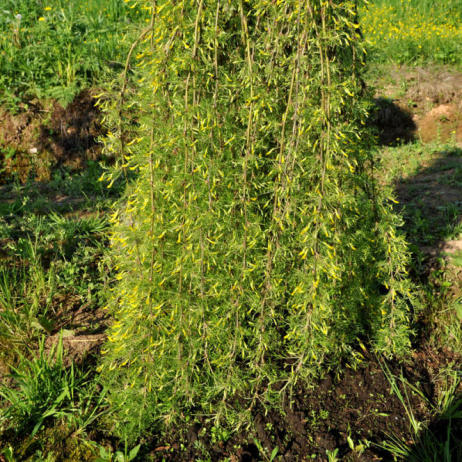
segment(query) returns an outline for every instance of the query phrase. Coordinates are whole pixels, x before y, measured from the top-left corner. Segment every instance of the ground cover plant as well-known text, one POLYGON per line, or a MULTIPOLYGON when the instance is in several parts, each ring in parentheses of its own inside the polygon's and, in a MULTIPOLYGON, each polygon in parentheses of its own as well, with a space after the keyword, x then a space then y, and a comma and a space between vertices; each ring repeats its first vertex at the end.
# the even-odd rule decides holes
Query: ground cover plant
POLYGON ((95 381, 94 356, 105 338, 106 315, 101 308, 104 304, 104 293, 109 273, 103 259, 107 245, 107 210, 122 189, 120 184, 108 190, 99 180, 102 170, 98 137, 102 135, 101 116, 95 96, 101 89, 84 90, 105 83, 106 90, 111 87, 130 44, 130 22, 144 22, 141 10, 131 9, 121 2, 105 1, 51 2, 3 2, 1 13, 1 82, 2 120, 0 126, 0 308, 1 326, 0 338, 2 414, 1 419, 1 452, 6 460, 52 460, 65 457, 75 460, 87 460, 98 453, 98 444, 87 445, 89 429, 104 411, 104 394, 95 381))
POLYGON ((361 8, 361 20, 362 28, 369 45, 368 49, 373 60, 382 62, 413 63, 433 62, 442 63, 461 64, 462 56, 461 40, 462 34, 462 6, 458 0, 449 0, 442 2, 431 0, 370 0, 361 8))
POLYGON ((14 460, 26 459, 43 450, 47 455, 76 452, 78 460, 85 460, 93 451, 81 444, 87 428, 102 411, 102 394, 95 387, 92 355, 103 342, 107 316, 101 309, 107 272, 103 258, 106 247, 108 220, 104 214, 114 199, 114 194, 97 181, 101 174, 101 169, 96 163, 79 175, 55 171, 53 179, 46 184, 32 182, 1 185, 0 252, 0 366, 2 381, 0 393, 4 404, 1 417, 2 449, 14 448, 14 460), (71 433, 75 433, 67 449, 60 445, 55 451, 52 446, 71 433))

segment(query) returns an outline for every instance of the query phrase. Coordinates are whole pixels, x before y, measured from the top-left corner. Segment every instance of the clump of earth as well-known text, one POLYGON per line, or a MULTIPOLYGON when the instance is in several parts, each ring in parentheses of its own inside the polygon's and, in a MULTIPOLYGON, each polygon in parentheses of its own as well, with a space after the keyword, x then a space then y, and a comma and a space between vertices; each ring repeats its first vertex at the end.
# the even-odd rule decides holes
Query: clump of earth
POLYGON ((423 143, 440 142, 454 142, 462 148, 462 73, 443 68, 409 68, 405 66, 398 66, 387 72, 386 81, 376 83, 380 91, 376 96, 375 107, 372 117, 372 122, 378 129, 380 144, 389 145, 399 144, 419 138, 423 143))
POLYGON ((15 177, 24 182, 28 179, 32 178, 38 181, 44 181, 49 180, 53 169, 62 166, 68 167, 71 171, 85 168, 88 160, 97 160, 101 153, 101 146, 98 142, 98 137, 104 134, 101 122, 101 115, 93 92, 89 90, 82 90, 66 108, 55 101, 40 102, 35 100, 23 105, 15 114, 5 109, 0 109, 0 183, 4 183, 15 177))

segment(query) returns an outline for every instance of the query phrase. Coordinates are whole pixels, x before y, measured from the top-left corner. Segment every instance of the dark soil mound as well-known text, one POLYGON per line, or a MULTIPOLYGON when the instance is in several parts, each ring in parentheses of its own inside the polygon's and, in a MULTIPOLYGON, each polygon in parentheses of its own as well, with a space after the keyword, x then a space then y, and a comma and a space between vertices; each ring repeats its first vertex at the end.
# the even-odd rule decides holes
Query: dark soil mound
POLYGON ((40 181, 48 180, 53 169, 62 165, 66 166, 73 170, 85 168, 87 160, 95 160, 100 156, 101 148, 98 142, 98 137, 104 134, 100 121, 101 115, 95 99, 91 91, 85 90, 76 96, 72 103, 65 108, 55 101, 44 103, 33 101, 23 106, 22 110, 16 115, 0 108, 0 182, 6 182, 14 176, 18 177, 23 182, 32 177, 40 181))
POLYGON ((430 403, 435 400, 438 389, 437 373, 444 367, 457 359, 449 350, 434 351, 424 345, 407 364, 389 363, 385 366, 381 361, 365 352, 363 364, 355 369, 347 368, 340 374, 332 373, 310 387, 301 388, 295 393, 291 404, 287 403, 283 410, 266 412, 262 408, 253 413, 254 431, 251 435, 246 430, 234 435, 228 440, 217 438, 209 424, 198 422, 191 426, 187 434, 183 435, 173 432, 166 438, 168 442, 158 441, 150 447, 150 456, 159 461, 226 460, 245 462, 271 460, 271 454, 277 447, 277 457, 273 460, 290 461, 302 461, 306 460, 327 461, 327 451, 338 449, 337 460, 360 461, 389 460, 389 455, 379 445, 391 436, 411 444, 413 436, 408 415, 397 394, 392 392, 392 386, 384 370, 389 370, 395 378, 397 386, 406 400, 406 404, 418 421, 431 421, 432 415, 430 403), (413 392, 407 383, 418 384, 423 396, 413 392))
POLYGON ((427 69, 401 66, 387 70, 376 82, 376 87, 381 89, 375 100, 370 122, 373 126, 377 127, 380 143, 386 145, 392 145, 419 139, 425 143, 436 142, 455 142, 461 145, 462 141, 462 73, 449 68, 428 67, 427 69))
POLYGON ((82 168, 86 159, 96 159, 100 151, 97 139, 102 133, 102 128, 100 122, 100 111, 96 105, 96 101, 91 92, 85 89, 74 99, 72 103, 65 108, 55 103, 49 124, 40 126, 40 146, 44 150, 53 152, 54 156, 58 162, 77 168, 82 168))

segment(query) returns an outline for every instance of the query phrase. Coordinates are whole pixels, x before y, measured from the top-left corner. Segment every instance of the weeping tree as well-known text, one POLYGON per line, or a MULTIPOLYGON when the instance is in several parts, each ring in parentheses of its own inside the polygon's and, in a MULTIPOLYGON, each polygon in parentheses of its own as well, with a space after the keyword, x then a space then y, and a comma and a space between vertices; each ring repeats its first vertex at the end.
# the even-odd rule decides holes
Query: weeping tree
POLYGON ((391 209, 390 198, 375 184, 371 138, 366 127, 365 89, 361 78, 365 54, 360 35, 355 1, 305 0, 161 0, 145 1, 143 6, 151 11, 151 21, 132 50, 137 59, 138 91, 131 97, 124 96, 113 111, 119 117, 107 140, 107 149, 116 151, 122 162, 108 177, 134 171, 136 175, 113 218, 112 250, 118 272, 108 306, 114 318, 100 367, 104 383, 108 385, 118 433, 132 439, 154 425, 169 425, 180 415, 200 413, 231 418, 259 403, 275 407, 298 385, 341 361, 359 361, 358 343, 385 355, 403 355, 409 345, 409 311, 412 304, 412 289, 406 275, 407 252, 405 242, 396 230, 401 222, 391 209), (130 106, 137 123, 127 128, 124 113, 130 106))

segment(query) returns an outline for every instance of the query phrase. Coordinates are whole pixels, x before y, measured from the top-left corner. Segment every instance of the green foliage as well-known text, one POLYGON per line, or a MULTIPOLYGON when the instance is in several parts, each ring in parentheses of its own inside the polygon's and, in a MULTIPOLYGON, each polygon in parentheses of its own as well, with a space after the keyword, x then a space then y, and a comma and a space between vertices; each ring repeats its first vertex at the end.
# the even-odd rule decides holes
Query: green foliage
POLYGON ((57 350, 54 355, 48 347, 57 337, 53 337, 43 345, 43 335, 48 336, 61 331, 63 336, 75 337, 78 342, 85 341, 85 336, 78 338, 81 334, 97 333, 104 326, 99 317, 107 275, 107 268, 104 255, 107 244, 107 219, 103 213, 114 199, 117 188, 109 190, 98 180, 102 170, 95 164, 90 164, 90 169, 71 175, 63 169, 54 172, 52 180, 46 184, 33 182, 3 185, 0 203, 0 370, 4 378, 2 426, 0 430, 0 451, 7 460, 51 460, 67 457, 71 460, 89 460, 96 449, 89 442, 88 432, 106 412, 105 392, 94 379, 95 367, 91 360, 78 367, 67 366, 74 352, 57 350), (35 438, 30 438, 31 432, 38 425, 35 438), (80 318, 78 310, 85 315, 80 318), (91 312, 98 314, 93 319, 91 312))
POLYGON ((86 218, 65 218, 53 212, 46 218, 27 211, 23 214, 19 211, 14 215, 0 217, 0 239, 3 243, 0 266, 0 344, 4 347, 0 354, 11 354, 9 345, 26 345, 39 334, 54 330, 58 308, 57 303, 65 293, 68 298, 76 297, 86 301, 90 305, 97 301, 101 290, 98 269, 98 262, 101 258, 105 238, 103 233, 107 227, 106 219, 96 216, 90 216, 86 218))
POLYGON ((116 433, 131 441, 152 426, 172 423, 185 412, 227 416, 229 424, 238 424, 236 411, 249 410, 258 402, 276 406, 296 384, 345 359, 353 364, 360 357, 353 347, 358 338, 367 339, 375 353, 404 355, 409 347, 409 311, 412 288, 406 276, 407 253, 405 242, 396 230, 401 222, 392 211, 391 202, 375 185, 371 138, 365 126, 365 93, 361 79, 364 51, 358 28, 355 2, 291 1, 279 2, 178 1, 160 0, 153 5, 151 25, 141 36, 142 50, 137 54, 140 88, 134 96, 123 93, 122 104, 116 104, 106 119, 112 123, 106 149, 119 152, 120 169, 106 175, 109 181, 135 170, 138 174, 113 218, 112 246, 118 275, 109 306, 115 318, 100 368, 104 383, 109 386, 116 433), (130 110, 137 113, 137 126, 124 124, 130 110))
POLYGON ((441 20, 443 19, 452 23, 456 24, 458 20, 458 15, 462 15, 462 6, 458 0, 446 0, 444 3, 437 0, 366 0, 364 3, 372 5, 383 6, 390 6, 402 15, 408 15, 414 13, 416 9, 423 15, 428 16, 426 17, 435 16, 441 20))
POLYGON ((122 68, 122 61, 128 50, 128 42, 123 40, 124 36, 130 33, 131 24, 143 21, 145 15, 143 11, 137 8, 129 8, 120 0, 80 0, 76 1, 58 0, 41 1, 17 0, 3 0, 0 9, 0 99, 14 107, 20 101, 28 98, 55 98, 67 104, 82 87, 87 87, 89 83, 98 84, 104 78, 108 79, 118 69, 122 68))
POLYGON ((326 454, 328 458, 328 462, 338 462, 339 460, 337 456, 338 456, 338 448, 335 449, 331 451, 327 450, 326 449, 326 454))
POLYGON ((462 190, 461 159, 461 152, 454 143, 442 144, 438 143, 426 144, 415 142, 395 147, 388 147, 380 153, 380 162, 377 163, 379 176, 384 183, 397 185, 403 200, 398 206, 402 211, 404 222, 403 228, 413 253, 412 272, 425 282, 421 288, 423 305, 426 312, 420 314, 425 325, 426 337, 430 344, 443 345, 457 353, 461 350, 462 340, 462 327, 458 313, 460 309, 460 278, 459 273, 462 262, 457 252, 445 251, 446 242, 459 241, 462 236, 462 224, 460 219, 462 212, 462 204, 459 199, 462 190), (438 256, 433 261, 434 266, 429 267, 428 257, 431 252, 438 256))
POLYGON ((271 454, 264 448, 258 439, 254 438, 254 441, 253 439, 255 445, 258 449, 259 450, 259 454, 262 455, 263 458, 265 462, 273 462, 275 459, 278 453, 279 449, 277 446, 271 451, 271 454))
MULTIPOLYGON (((102 305, 102 294, 106 280, 103 257, 107 243, 107 219, 100 214, 111 198, 107 191, 99 187, 87 188, 90 199, 82 192, 82 188, 96 181, 101 172, 90 170, 71 176, 56 172, 52 181, 47 184, 28 183, 24 185, 8 185, 2 187, 2 197, 0 201, 0 370, 6 375, 11 366, 15 367, 27 351, 33 349, 42 335, 55 333, 62 325, 74 330, 95 329, 96 323, 91 326, 73 324, 72 313, 79 305, 91 311, 102 305), (84 208, 84 215, 78 208, 84 208)), ((94 396, 81 403, 82 407, 72 423, 75 428, 85 427, 92 418, 90 413, 101 405, 94 396)))
POLYGON ((457 0, 448 0, 443 2, 434 0, 371 0, 365 2, 360 12, 361 22, 365 36, 368 42, 368 50, 372 61, 402 63, 416 63, 431 62, 461 65, 462 48, 461 44, 462 32, 461 22, 462 16, 462 3, 457 0))
POLYGON ((15 462, 14 453, 13 447, 9 446, 3 450, 2 453, 3 457, 5 458, 6 462, 15 462))
POLYGON ((451 462, 460 460, 462 456, 462 441, 460 433, 460 427, 462 419, 462 399, 458 392, 461 382, 461 373, 453 368, 454 364, 447 370, 442 370, 440 374, 445 380, 436 403, 429 401, 421 390, 404 379, 402 374, 398 377, 393 376, 386 364, 382 364, 385 375, 390 383, 391 390, 399 398, 409 422, 412 437, 411 441, 403 441, 393 435, 380 445, 391 454, 395 460, 403 460, 411 462, 429 462, 434 461, 451 462), (418 394, 425 399, 436 415, 436 420, 430 427, 427 422, 418 421, 410 404, 409 396, 412 392, 418 394))
POLYGON ((9 428, 13 428, 19 433, 26 431, 33 437, 47 418, 62 418, 73 412, 73 405, 76 398, 75 391, 85 379, 85 375, 79 374, 72 364, 69 368, 64 368, 62 338, 46 354, 44 346, 44 337, 39 345, 38 356, 34 356, 30 359, 25 356, 21 356, 18 367, 12 368, 13 385, 0 385, 0 395, 9 407, 2 410, 1 417, 9 428))
POLYGON ((98 462, 129 462, 134 461, 140 449, 140 445, 137 445, 129 451, 127 449, 123 452, 119 450, 114 453, 110 450, 107 449, 100 445, 99 452, 99 457, 95 460, 98 462))

